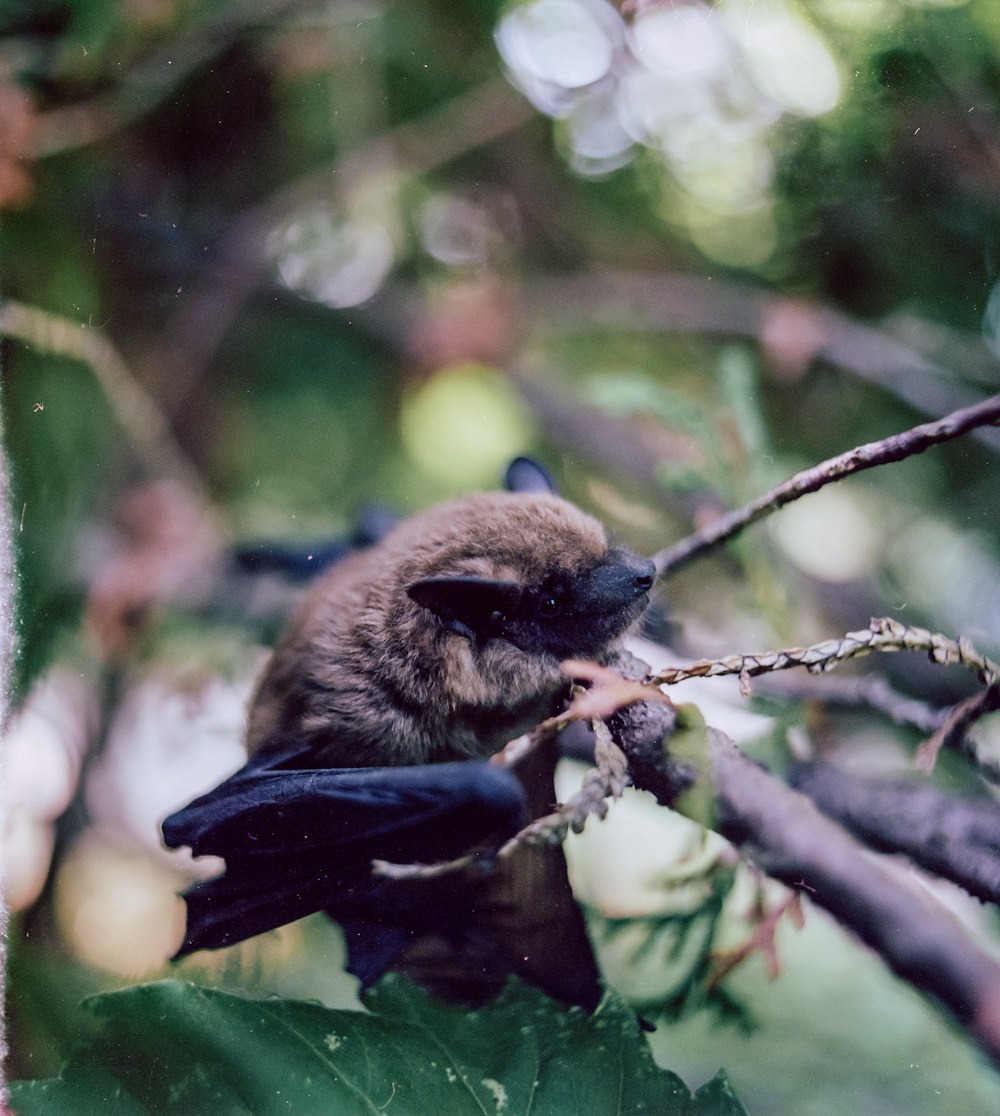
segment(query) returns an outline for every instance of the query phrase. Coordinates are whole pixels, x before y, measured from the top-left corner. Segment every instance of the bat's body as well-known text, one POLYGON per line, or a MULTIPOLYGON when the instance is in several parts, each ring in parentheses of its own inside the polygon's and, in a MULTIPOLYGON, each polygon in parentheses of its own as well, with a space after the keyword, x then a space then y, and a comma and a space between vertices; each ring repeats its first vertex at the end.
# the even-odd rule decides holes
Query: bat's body
POLYGON ((495 493, 455 501, 405 521, 377 547, 354 554, 322 575, 312 588, 277 649, 260 684, 250 713, 248 743, 251 752, 306 742, 318 766, 354 766, 420 763, 488 756, 547 715, 564 680, 558 668, 562 658, 603 655, 641 613, 652 578, 651 564, 609 547, 601 524, 552 494, 495 493))
MULTIPOLYGON (((567 681, 558 668, 564 658, 604 658, 642 613, 653 578, 653 564, 609 545, 602 525, 553 493, 535 491, 472 496, 407 519, 375 547, 351 555, 316 579, 261 677, 249 714, 247 768, 164 823, 166 842, 226 857, 227 873, 189 892, 188 935, 181 952, 234 942, 318 909, 326 909, 346 927, 351 969, 368 984, 406 947, 435 938, 460 951, 472 942, 479 970, 492 949, 557 996, 594 1006, 597 973, 569 892, 561 849, 529 850, 483 885, 483 877, 400 884, 377 879, 369 873, 372 858, 427 862, 498 844, 524 820, 526 801, 533 817, 551 806, 553 756, 533 760, 523 792, 510 772, 480 761, 551 713, 567 681), (543 950, 518 939, 517 906, 543 950), (571 937, 586 954, 573 963, 571 937), (559 953, 568 978, 557 975, 559 953)), ((409 966, 426 977, 426 955, 409 966)))

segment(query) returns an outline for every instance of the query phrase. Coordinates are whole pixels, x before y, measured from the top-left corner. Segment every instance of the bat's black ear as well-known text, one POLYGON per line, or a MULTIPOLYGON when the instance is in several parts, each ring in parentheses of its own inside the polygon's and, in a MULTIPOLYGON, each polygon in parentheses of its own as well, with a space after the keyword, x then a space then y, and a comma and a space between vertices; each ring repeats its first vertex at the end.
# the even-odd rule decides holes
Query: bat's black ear
POLYGON ((467 576, 422 579, 409 586, 406 592, 414 601, 437 615, 447 628, 472 640, 498 634, 505 616, 516 608, 522 597, 522 587, 515 582, 467 576))
POLYGON ((528 493, 547 492, 557 495, 557 488, 551 476, 537 461, 525 456, 519 456, 511 462, 505 473, 504 486, 509 492, 528 493))

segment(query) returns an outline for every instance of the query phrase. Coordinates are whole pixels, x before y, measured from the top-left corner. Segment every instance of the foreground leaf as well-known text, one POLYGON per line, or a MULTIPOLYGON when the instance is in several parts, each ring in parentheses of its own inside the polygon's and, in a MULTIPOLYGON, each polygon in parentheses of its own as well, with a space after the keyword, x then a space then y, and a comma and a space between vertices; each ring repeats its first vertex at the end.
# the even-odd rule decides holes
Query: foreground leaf
POLYGON ((99 1111, 109 1116, 164 1116, 308 1114, 476 1114, 609 1116, 644 1112, 669 1116, 740 1116, 744 1111, 722 1074, 693 1096, 677 1076, 656 1067, 630 1011, 609 997, 592 1017, 578 1009, 564 1010, 533 989, 512 981, 493 1003, 471 1012, 433 1001, 408 983, 390 976, 368 997, 372 1015, 288 1000, 251 1000, 170 980, 94 997, 83 1004, 99 1021, 97 1036, 75 1049, 58 1080, 15 1083, 11 1094, 17 1116, 81 1116, 99 1111))

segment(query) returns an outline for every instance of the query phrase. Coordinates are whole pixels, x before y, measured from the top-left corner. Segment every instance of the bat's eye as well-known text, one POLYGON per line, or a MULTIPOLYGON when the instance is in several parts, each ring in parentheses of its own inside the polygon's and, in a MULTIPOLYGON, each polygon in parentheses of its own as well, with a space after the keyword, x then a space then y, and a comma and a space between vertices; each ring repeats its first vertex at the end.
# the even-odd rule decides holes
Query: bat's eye
POLYGON ((557 615, 561 610, 562 605, 560 599, 553 594, 546 594, 541 597, 538 604, 538 608, 540 615, 546 618, 551 618, 557 615))

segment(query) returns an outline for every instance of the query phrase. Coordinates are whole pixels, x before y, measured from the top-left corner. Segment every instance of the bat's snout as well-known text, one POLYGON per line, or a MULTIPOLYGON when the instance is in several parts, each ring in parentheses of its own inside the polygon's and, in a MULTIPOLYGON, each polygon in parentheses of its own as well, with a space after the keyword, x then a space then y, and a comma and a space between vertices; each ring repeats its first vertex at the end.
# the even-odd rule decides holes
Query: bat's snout
POLYGON ((656 576, 656 569, 653 560, 636 558, 634 562, 636 569, 633 575, 633 584, 637 592, 641 594, 649 591, 653 586, 656 576))
POLYGON ((652 589, 656 576, 655 564, 649 559, 641 558, 627 551, 617 551, 615 555, 612 578, 616 588, 623 597, 637 598, 647 593, 652 589))
POLYGON ((616 611, 630 606, 641 599, 651 590, 656 577, 654 563, 624 550, 611 551, 606 561, 595 570, 592 576, 588 603, 595 614, 616 611))

